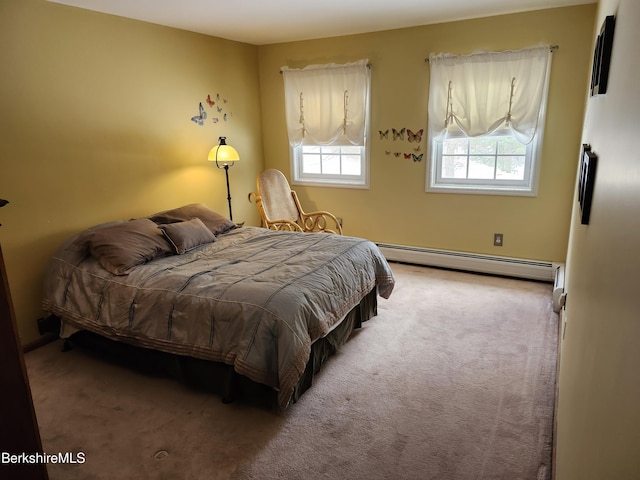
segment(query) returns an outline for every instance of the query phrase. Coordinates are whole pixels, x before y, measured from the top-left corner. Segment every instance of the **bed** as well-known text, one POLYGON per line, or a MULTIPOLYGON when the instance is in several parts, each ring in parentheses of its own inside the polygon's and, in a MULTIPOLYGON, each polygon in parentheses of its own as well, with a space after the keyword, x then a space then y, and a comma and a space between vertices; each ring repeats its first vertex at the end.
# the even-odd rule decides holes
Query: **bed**
POLYGON ((274 391, 278 406, 284 410, 301 393, 326 356, 348 338, 352 329, 376 314, 377 296, 388 298, 395 286, 392 271, 375 244, 365 239, 320 233, 281 232, 235 224, 201 204, 193 204, 145 217, 97 225, 69 238, 51 259, 45 277, 43 310, 60 319, 60 336, 65 339, 86 331, 115 343, 228 367, 234 374, 274 391))

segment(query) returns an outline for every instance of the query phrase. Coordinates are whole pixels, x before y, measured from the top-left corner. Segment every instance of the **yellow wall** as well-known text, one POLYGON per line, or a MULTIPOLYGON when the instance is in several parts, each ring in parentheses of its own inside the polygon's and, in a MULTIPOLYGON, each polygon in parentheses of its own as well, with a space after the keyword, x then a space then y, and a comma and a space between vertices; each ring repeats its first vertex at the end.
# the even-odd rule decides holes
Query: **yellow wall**
POLYGON ((226 135, 243 159, 231 171, 235 219, 258 224, 255 208, 244 199, 264 165, 290 172, 279 67, 369 58, 373 65, 372 130, 406 127, 415 130, 426 125, 428 67, 423 60, 431 52, 468 53, 479 48, 497 50, 517 48, 543 42, 561 45, 554 55, 539 197, 529 198, 424 193, 425 163, 394 161, 383 153, 389 146, 372 139, 371 190, 297 188, 305 204, 330 209, 344 218, 346 233, 381 241, 547 260, 563 261, 571 224, 567 270, 567 327, 560 365, 556 475, 557 480, 623 479, 639 478, 640 373, 640 297, 638 290, 640 227, 640 165, 636 138, 640 120, 640 71, 636 51, 639 39, 640 4, 635 0, 601 0, 597 14, 593 5, 574 7, 330 39, 257 47, 34 0, 0 0, 0 196, 12 202, 0 210, 0 235, 22 339, 25 344, 37 338, 35 319, 40 316, 42 274, 48 258, 66 237, 87 226, 114 219, 139 216, 191 202, 203 202, 221 212, 227 212, 224 175, 204 159, 219 135, 226 135), (594 31, 609 14, 618 14, 609 92, 601 97, 586 98, 594 31), (580 225, 573 194, 580 143, 590 143, 600 159, 590 226, 580 225), (200 128, 188 121, 207 94, 221 93, 234 117, 200 128), (505 247, 491 247, 492 232, 505 233, 505 247), (583 131, 582 116, 586 99, 587 105, 583 131))
POLYGON ((225 175, 206 159, 209 150, 223 134, 239 152, 242 160, 230 171, 235 220, 258 224, 255 208, 246 201, 246 193, 254 188, 256 175, 263 167, 260 115, 257 47, 45 2, 41 0, 0 0, 0 63, 2 70, 0 77, 0 196, 11 202, 0 211, 0 235, 22 342, 27 343, 37 339, 36 320, 40 315, 42 275, 48 258, 66 237, 90 225, 116 219, 140 216, 192 202, 202 202, 227 215, 225 175), (189 121, 208 94, 220 93, 228 102, 222 106, 234 115, 227 120, 200 127, 189 121))
MULTIPOLYGON (((575 200, 568 255, 567 276, 566 332, 562 343, 559 381, 556 480, 623 480, 640 478, 640 302, 640 253, 640 157, 638 151, 638 134, 640 127, 640 65, 637 48, 640 43, 640 3, 636 0, 601 0, 594 25, 598 34, 606 15, 616 15, 616 21, 607 94, 588 98, 581 142, 590 144, 599 159, 589 225, 581 225, 579 210, 575 200)), ((595 44, 596 35, 592 34, 591 46, 595 44)))
POLYGON ((561 45, 554 55, 539 194, 537 198, 424 193, 426 162, 409 162, 384 155, 389 146, 374 135, 371 144, 371 188, 367 190, 324 188, 296 188, 308 210, 317 207, 332 210, 344 219, 346 233, 385 242, 556 261, 564 261, 588 71, 595 6, 589 5, 344 37, 257 47, 37 0, 0 0, 0 63, 3 67, 0 130, 0 196, 12 202, 0 211, 0 234, 22 340, 25 344, 37 338, 35 321, 40 315, 42 275, 48 258, 66 237, 88 226, 113 219, 136 217, 191 202, 203 202, 221 213, 227 212, 224 174, 204 159, 221 134, 240 152, 242 160, 230 171, 235 220, 258 224, 255 207, 246 201, 246 194, 255 188, 255 175, 266 166, 289 172, 289 154, 285 129, 281 67, 369 58, 372 64, 372 130, 406 127, 416 131, 426 125, 428 66, 423 59, 431 52, 468 53, 480 48, 495 50, 518 48, 544 42, 561 45), (209 93, 227 98, 228 121, 197 126, 189 120, 209 93), (493 231, 505 233, 504 248, 492 247, 493 231))
MULTIPOLYGON (((591 34, 596 5, 587 5, 335 38, 262 46, 259 51, 265 163, 267 167, 277 168, 289 175, 290 165, 284 114, 283 82, 279 71, 281 66, 302 67, 309 64, 352 61, 367 57, 372 64, 371 143, 371 189, 365 190, 318 187, 296 187, 303 205, 330 210, 344 219, 345 233, 381 242, 563 262, 565 257, 577 159, 591 49, 591 34), (419 163, 386 155, 385 151, 410 151, 413 144, 379 140, 378 130, 404 127, 416 131, 426 127, 429 67, 424 58, 431 52, 469 53, 478 49, 496 50, 515 49, 538 44, 542 42, 561 46, 553 56, 547 121, 545 133, 539 193, 537 198, 425 193, 426 160, 419 163), (504 233, 504 247, 493 247, 493 232, 504 233)), ((422 143, 422 152, 426 150, 426 135, 422 143)))

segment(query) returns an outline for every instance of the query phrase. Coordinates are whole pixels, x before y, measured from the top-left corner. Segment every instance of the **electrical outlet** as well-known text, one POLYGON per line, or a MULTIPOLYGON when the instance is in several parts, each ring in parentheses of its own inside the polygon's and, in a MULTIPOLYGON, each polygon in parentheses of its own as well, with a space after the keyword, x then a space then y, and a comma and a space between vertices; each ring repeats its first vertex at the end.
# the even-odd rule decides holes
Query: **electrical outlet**
POLYGON ((503 246, 503 234, 501 233, 494 233, 494 246, 503 246))

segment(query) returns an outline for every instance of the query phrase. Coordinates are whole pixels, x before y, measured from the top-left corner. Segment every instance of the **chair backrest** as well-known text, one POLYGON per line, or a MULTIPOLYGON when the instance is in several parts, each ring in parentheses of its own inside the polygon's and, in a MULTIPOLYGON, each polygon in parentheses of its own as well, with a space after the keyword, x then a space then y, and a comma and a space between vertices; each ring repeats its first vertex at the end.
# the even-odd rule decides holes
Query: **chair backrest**
POLYGON ((274 169, 268 169, 259 174, 257 181, 258 194, 261 198, 264 211, 269 221, 278 220, 289 220, 294 222, 298 221, 300 214, 292 195, 290 186, 284 174, 278 170, 274 169))

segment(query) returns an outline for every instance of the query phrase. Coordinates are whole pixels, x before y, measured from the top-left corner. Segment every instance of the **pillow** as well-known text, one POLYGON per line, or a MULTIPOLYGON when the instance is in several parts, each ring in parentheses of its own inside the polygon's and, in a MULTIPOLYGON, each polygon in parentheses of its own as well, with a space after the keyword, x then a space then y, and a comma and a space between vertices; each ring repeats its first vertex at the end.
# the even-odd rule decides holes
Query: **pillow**
POLYGON ((176 253, 182 254, 194 248, 207 243, 211 243, 216 241, 216 237, 198 217, 189 220, 181 222, 159 225, 160 229, 169 242, 173 247, 176 253))
POLYGON ((88 249, 92 256, 98 260, 102 267, 115 275, 126 275, 136 266, 147 262, 155 258, 172 253, 171 247, 156 224, 149 219, 143 218, 118 223, 94 229, 89 230, 78 239, 79 244, 86 243, 88 249))
POLYGON ((191 204, 178 208, 158 213, 147 218, 158 224, 168 224, 190 220, 193 218, 199 218, 208 229, 215 235, 219 235, 227 232, 239 226, 223 216, 212 210, 203 204, 191 204))

